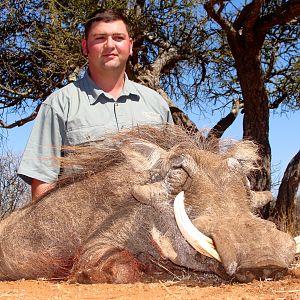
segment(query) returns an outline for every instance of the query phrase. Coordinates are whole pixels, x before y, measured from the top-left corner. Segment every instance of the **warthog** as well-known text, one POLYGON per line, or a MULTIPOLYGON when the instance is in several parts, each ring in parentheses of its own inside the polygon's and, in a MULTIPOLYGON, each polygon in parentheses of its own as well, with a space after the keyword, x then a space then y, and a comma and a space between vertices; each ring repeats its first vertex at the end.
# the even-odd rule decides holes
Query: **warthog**
POLYGON ((93 283, 103 282, 112 283, 127 283, 142 280, 145 275, 154 274, 158 267, 169 272, 181 267, 197 272, 211 272, 225 278, 235 278, 243 283, 256 278, 280 277, 286 272, 296 253, 296 242, 287 234, 277 230, 273 223, 259 218, 253 213, 257 202, 264 202, 271 195, 267 193, 254 193, 249 187, 247 176, 255 167, 257 150, 253 143, 246 141, 221 145, 205 144, 200 136, 190 136, 175 127, 153 127, 145 126, 120 133, 92 146, 81 147, 63 161, 65 173, 51 192, 37 201, 13 213, 0 223, 0 280, 8 280, 46 278, 65 278, 72 282, 93 283))

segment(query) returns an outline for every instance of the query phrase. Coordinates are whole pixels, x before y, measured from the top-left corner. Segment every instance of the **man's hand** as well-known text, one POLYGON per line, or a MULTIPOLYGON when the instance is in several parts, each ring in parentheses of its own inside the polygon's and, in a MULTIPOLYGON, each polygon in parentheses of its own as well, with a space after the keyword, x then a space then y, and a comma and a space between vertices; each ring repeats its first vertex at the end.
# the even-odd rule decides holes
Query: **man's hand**
POLYGON ((48 191, 54 187, 54 184, 52 183, 47 183, 33 178, 32 180, 31 187, 32 201, 35 201, 43 195, 48 191))

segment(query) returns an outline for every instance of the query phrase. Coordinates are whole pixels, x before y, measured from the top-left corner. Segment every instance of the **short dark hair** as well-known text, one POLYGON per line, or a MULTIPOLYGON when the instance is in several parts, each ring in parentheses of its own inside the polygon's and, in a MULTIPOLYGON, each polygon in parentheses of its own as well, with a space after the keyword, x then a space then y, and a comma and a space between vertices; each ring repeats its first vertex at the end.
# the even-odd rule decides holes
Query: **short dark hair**
POLYGON ((92 14, 88 19, 85 24, 85 38, 87 39, 91 27, 94 22, 109 22, 116 21, 120 20, 123 21, 126 27, 128 33, 130 36, 130 30, 127 18, 125 16, 122 12, 121 10, 105 9, 99 9, 92 13, 92 14))

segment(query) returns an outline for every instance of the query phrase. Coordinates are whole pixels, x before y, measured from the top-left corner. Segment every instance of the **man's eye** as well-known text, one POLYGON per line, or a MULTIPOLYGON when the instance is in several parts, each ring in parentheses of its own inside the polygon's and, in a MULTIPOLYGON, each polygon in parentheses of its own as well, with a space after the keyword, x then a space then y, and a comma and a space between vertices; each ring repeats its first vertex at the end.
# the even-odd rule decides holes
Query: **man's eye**
POLYGON ((124 37, 120 36, 116 36, 115 38, 114 36, 114 40, 119 42, 124 40, 124 37))

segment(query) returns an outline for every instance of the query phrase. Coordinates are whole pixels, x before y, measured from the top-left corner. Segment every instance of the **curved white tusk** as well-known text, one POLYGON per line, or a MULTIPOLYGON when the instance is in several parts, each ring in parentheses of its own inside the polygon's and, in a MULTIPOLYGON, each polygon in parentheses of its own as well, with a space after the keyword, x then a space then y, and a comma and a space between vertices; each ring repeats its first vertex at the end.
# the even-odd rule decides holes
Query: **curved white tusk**
POLYGON ((296 243, 296 254, 300 254, 300 236, 296 236, 298 237, 294 237, 294 239, 296 243))
POLYGON ((185 211, 184 204, 184 193, 182 190, 176 197, 174 203, 174 208, 175 218, 178 226, 183 236, 192 247, 199 252, 204 255, 215 259, 221 262, 220 257, 214 245, 213 240, 202 233, 193 225, 185 211))

